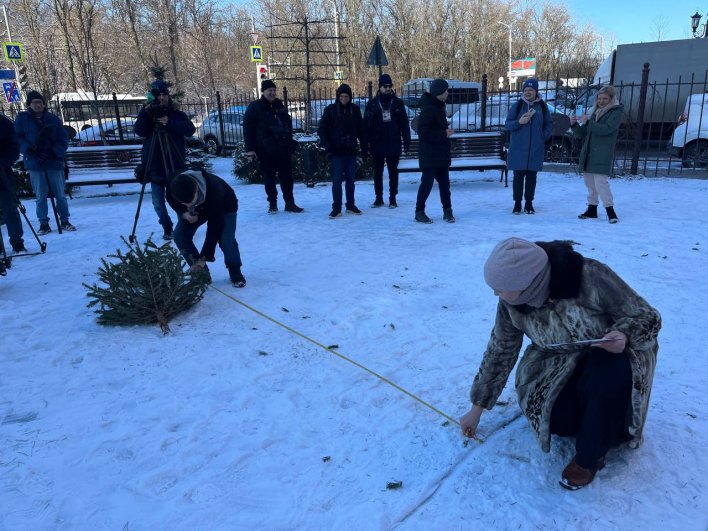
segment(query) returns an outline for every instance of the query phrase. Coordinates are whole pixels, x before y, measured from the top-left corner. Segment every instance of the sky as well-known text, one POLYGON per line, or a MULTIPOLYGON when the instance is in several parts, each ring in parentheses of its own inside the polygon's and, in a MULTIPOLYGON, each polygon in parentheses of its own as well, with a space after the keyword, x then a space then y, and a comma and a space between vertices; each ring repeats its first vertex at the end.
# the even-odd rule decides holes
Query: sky
POLYGON ((691 37, 691 16, 698 11, 703 17, 701 22, 705 22, 708 11, 708 3, 698 3, 694 0, 676 0, 669 2, 665 0, 646 0, 642 2, 619 2, 615 0, 565 0, 572 14, 578 15, 578 23, 582 25, 589 21, 606 40, 605 48, 608 48, 613 34, 617 44, 652 41, 657 40, 657 23, 663 28, 661 40, 673 40, 691 37))

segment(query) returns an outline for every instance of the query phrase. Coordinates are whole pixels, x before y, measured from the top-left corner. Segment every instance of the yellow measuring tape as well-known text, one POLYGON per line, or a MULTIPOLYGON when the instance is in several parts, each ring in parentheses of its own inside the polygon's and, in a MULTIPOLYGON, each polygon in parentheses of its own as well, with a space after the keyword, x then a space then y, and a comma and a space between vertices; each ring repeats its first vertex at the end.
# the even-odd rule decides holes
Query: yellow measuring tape
MULTIPOLYGON (((382 375, 372 370, 358 362, 328 347, 304 334, 262 312, 216 287, 211 284, 209 287, 242 306, 281 327, 329 352, 369 373, 420 403, 426 407, 437 413, 455 425, 460 425, 458 421, 419 397, 398 385, 382 375)), ((474 438, 478 443, 482 440, 474 438)))

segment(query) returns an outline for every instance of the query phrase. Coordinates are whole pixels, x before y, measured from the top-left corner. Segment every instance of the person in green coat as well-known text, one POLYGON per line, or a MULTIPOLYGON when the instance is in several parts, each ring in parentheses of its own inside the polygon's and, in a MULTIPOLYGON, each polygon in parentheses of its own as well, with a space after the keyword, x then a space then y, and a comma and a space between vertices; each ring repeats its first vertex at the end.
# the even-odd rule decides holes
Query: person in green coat
POLYGON ((597 218, 598 196, 602 201, 606 210, 609 223, 615 224, 619 221, 614 209, 614 203, 608 180, 613 164, 615 146, 620 126, 624 118, 624 111, 616 96, 615 88, 609 84, 601 88, 597 94, 595 103, 588 113, 578 117, 574 115, 569 116, 574 137, 583 139, 578 170, 583 173, 584 181, 588 191, 588 203, 586 211, 579 215, 579 219, 597 218))

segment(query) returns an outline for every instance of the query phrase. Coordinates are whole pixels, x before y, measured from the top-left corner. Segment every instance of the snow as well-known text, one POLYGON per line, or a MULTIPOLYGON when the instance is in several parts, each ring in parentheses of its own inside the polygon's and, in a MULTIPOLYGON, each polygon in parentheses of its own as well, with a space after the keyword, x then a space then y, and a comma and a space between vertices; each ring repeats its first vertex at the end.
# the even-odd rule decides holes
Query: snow
MULTIPOLYGON (((329 220, 330 187, 296 185, 296 198, 305 213, 268 215, 263 187, 235 184, 228 159, 217 159, 215 171, 235 185, 240 203, 238 234, 248 285, 242 290, 230 286, 220 252, 211 268, 215 286, 196 307, 171 321, 173 333, 164 338, 157 326, 114 328, 98 326, 81 283, 94 283, 101 258, 115 251, 131 230, 138 198, 135 184, 84 188, 69 202, 77 233, 46 235, 46 255, 16 258, 7 277, 0 278, 0 508, 0 530, 384 529, 651 529, 704 530, 708 527, 706 390, 705 303, 708 299, 705 214, 708 181, 666 178, 612 180, 620 223, 576 219, 585 206, 584 186, 577 174, 539 174, 535 216, 511 216, 511 188, 503 188, 495 174, 452 173, 452 197, 457 224, 443 224, 436 188, 427 203, 432 226, 412 221, 418 174, 402 175, 397 210, 367 208, 373 200, 372 182, 357 183, 357 201, 365 213, 329 220), (496 300, 482 278, 482 265, 496 242, 511 235, 537 240, 570 239, 581 253, 606 262, 662 313, 659 359, 643 447, 611 451, 607 466, 587 489, 570 493, 557 485, 561 470, 573 455, 572 442, 554 438, 551 453, 542 453, 516 403, 512 376, 500 400, 506 403, 483 415, 479 431, 484 443, 466 442, 455 425, 380 379, 304 338, 309 338, 378 373, 457 420, 469 407, 468 392, 493 323, 496 300), (386 489, 393 481, 403 481, 400 489, 386 489)), ((146 200, 138 228, 139 239, 159 230, 154 214, 146 200)), ((27 246, 37 247, 27 230, 27 246)), ((33 203, 25 202, 33 220, 33 203)))

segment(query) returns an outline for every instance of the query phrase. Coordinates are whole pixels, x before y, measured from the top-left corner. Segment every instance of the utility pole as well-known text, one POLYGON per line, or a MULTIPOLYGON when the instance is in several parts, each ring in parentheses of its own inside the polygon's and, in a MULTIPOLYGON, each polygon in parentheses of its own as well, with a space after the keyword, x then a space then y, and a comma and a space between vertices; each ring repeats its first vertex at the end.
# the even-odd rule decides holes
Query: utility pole
POLYGON ((511 87, 511 75, 512 53, 512 30, 511 25, 500 21, 496 21, 501 25, 505 26, 508 30, 508 63, 507 78, 510 89, 511 87))

